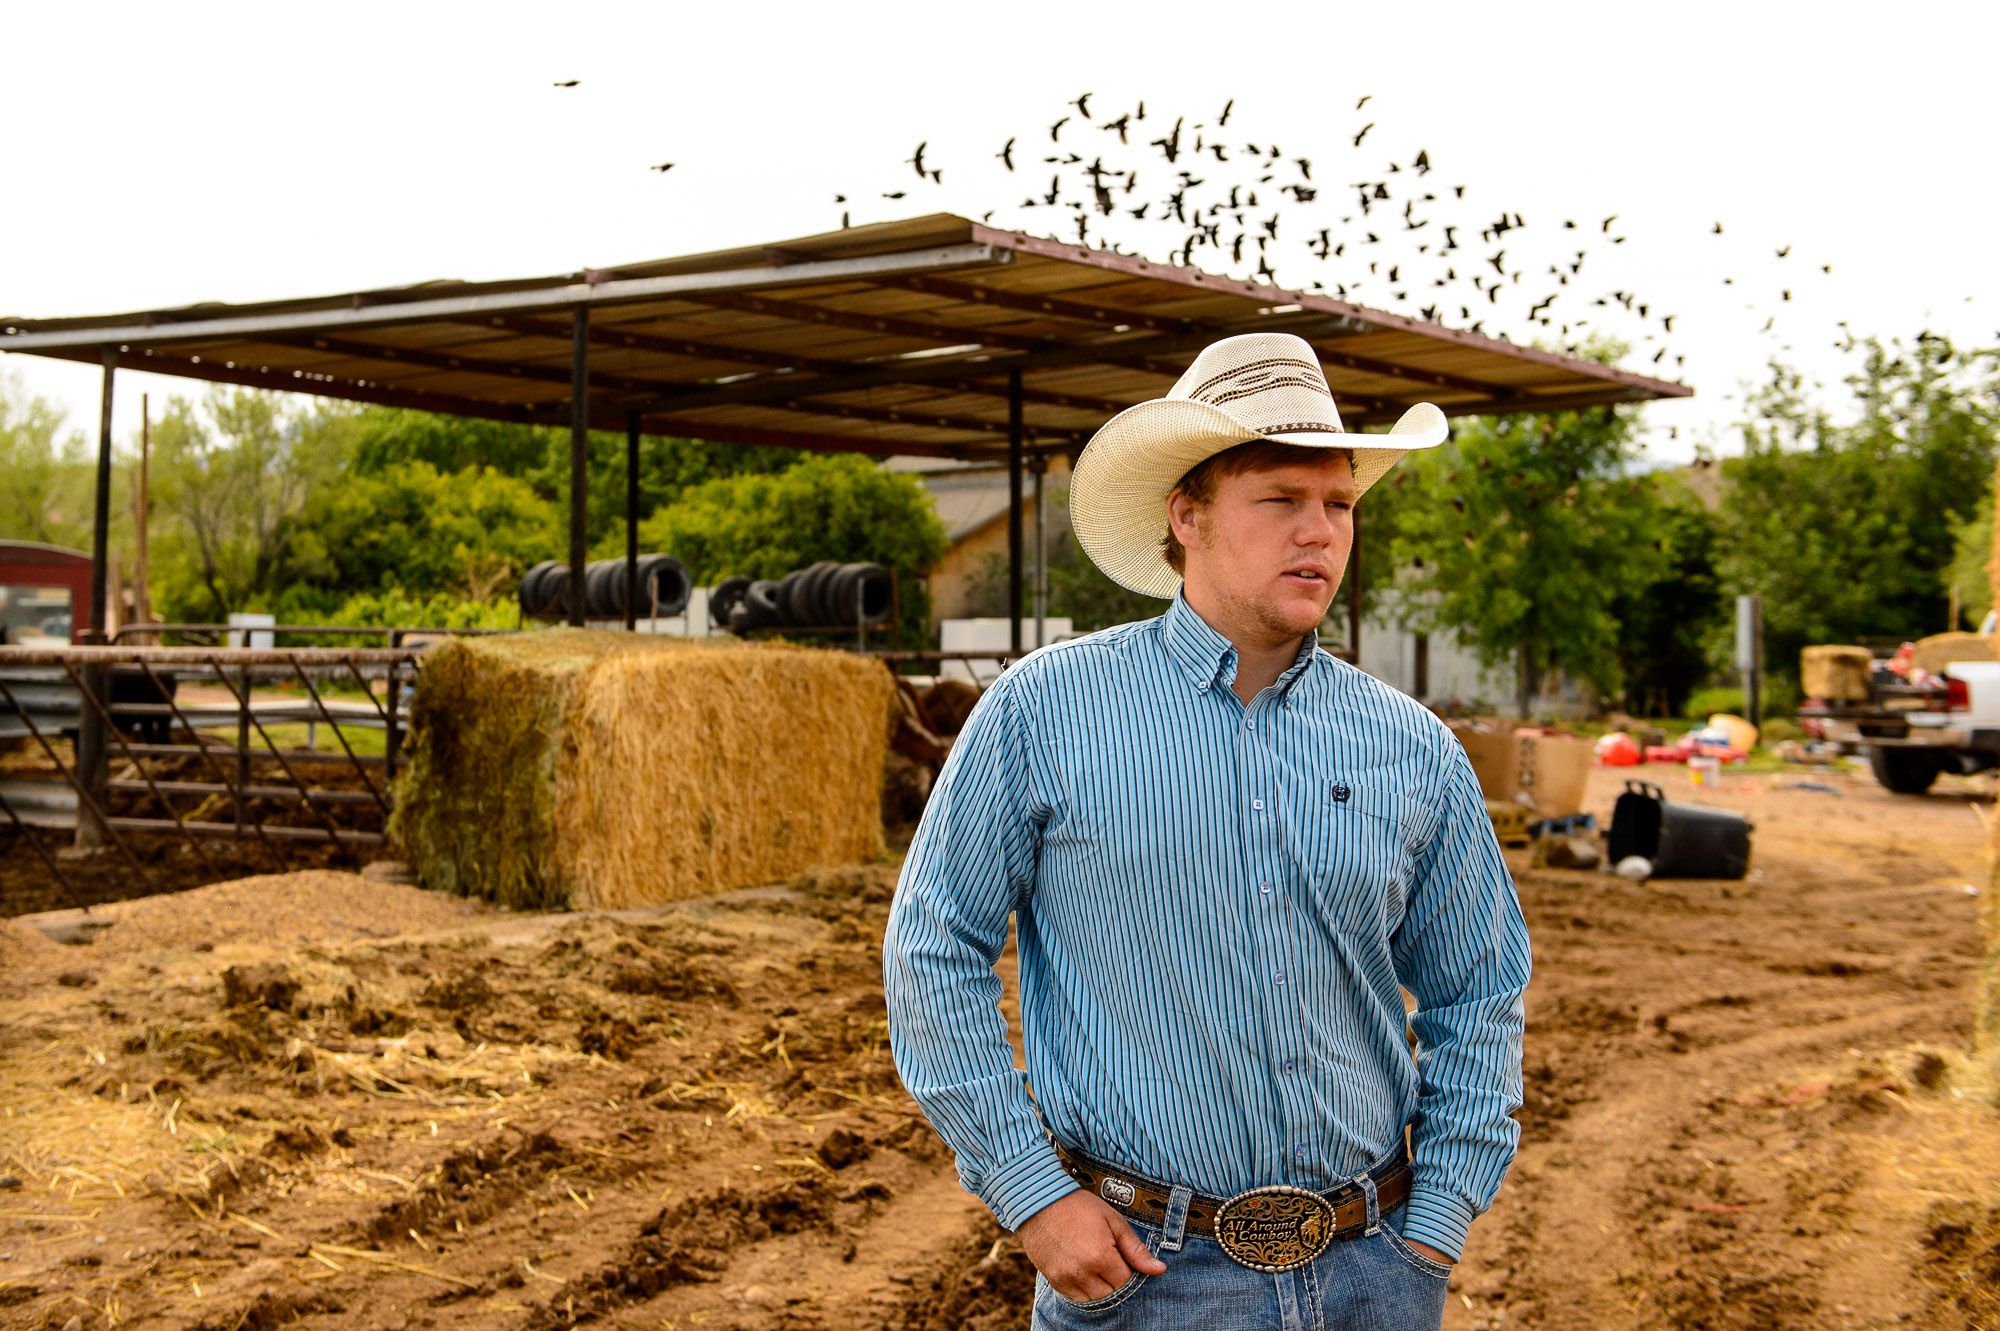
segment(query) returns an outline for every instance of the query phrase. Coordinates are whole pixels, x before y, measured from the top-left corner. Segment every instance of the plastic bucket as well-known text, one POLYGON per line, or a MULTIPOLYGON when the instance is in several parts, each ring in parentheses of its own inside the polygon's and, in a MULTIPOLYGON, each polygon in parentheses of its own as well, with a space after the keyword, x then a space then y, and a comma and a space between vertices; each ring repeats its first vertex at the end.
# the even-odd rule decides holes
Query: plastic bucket
POLYGON ((1667 800, 1659 787, 1643 781, 1630 781, 1615 803, 1607 860, 1614 864, 1633 854, 1651 860, 1654 877, 1743 879, 1749 866, 1751 825, 1746 817, 1734 812, 1667 800))

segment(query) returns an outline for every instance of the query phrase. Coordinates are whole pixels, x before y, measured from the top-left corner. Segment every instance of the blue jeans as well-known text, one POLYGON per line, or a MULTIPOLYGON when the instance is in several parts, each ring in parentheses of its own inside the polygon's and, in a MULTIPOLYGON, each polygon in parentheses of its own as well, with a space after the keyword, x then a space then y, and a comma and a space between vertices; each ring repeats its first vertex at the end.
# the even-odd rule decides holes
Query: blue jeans
POLYGON ((1214 1240, 1181 1234, 1181 1222, 1171 1213, 1165 1226, 1130 1221, 1133 1229, 1168 1270, 1153 1277, 1135 1273, 1125 1285, 1100 1299, 1078 1305, 1065 1298, 1037 1275, 1032 1331, 1092 1331, 1195 1327, 1202 1331, 1434 1331, 1441 1326, 1450 1269, 1415 1253, 1400 1237, 1403 1206, 1382 1212, 1377 1233, 1334 1242, 1308 1265, 1273 1275, 1236 1264, 1214 1240))

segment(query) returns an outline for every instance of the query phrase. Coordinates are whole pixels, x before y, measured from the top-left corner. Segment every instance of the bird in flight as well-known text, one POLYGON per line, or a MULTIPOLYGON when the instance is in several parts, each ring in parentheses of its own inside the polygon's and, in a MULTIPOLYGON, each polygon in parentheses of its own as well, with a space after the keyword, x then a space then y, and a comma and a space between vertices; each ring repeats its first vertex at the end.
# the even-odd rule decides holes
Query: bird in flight
POLYGON ((1089 91, 1067 104, 1076 106, 1079 112, 1085 119, 1089 119, 1088 102, 1094 94, 1089 91))
POLYGON ((578 86, 580 81, 575 79, 555 82, 552 86, 560 88, 572 88, 578 86))
POLYGON ((1066 124, 1071 117, 1066 115, 1054 123, 1050 128, 1050 135, 1051 141, 1057 141, 1060 130, 1064 124, 1066 124))
POLYGON ((1012 157, 1013 148, 1016 140, 1011 136, 1000 153, 996 154, 996 158, 1003 161, 1008 171, 1012 172, 1014 168, 1012 157))
POLYGON ((656 172, 664 173, 670 170, 674 167, 675 163, 670 162, 652 165, 649 169, 656 172))
POLYGON ((911 159, 906 159, 906 163, 913 164, 917 175, 921 178, 928 174, 923 161, 925 151, 927 147, 927 140, 918 144, 911 159))
POLYGON ((1376 122, 1369 122, 1353 137, 1353 146, 1358 147, 1361 145, 1362 141, 1374 126, 1376 122))
POLYGON ((1364 107, 1366 102, 1372 98, 1372 94, 1363 96, 1356 102, 1355 109, 1358 111, 1364 107))
POLYGON ((1225 104, 1218 118, 1217 125, 1220 128, 1225 126, 1233 108, 1234 101, 1232 97, 1225 104))

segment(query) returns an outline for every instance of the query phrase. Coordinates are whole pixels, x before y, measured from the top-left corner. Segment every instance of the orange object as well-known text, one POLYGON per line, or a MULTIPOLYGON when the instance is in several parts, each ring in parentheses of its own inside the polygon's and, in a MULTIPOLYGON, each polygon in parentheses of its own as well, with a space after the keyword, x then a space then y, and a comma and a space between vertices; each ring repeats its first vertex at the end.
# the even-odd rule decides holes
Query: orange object
POLYGON ((1638 766, 1643 760, 1639 746, 1628 733, 1614 731, 1601 736, 1595 744, 1595 755, 1598 762, 1608 766, 1638 766))

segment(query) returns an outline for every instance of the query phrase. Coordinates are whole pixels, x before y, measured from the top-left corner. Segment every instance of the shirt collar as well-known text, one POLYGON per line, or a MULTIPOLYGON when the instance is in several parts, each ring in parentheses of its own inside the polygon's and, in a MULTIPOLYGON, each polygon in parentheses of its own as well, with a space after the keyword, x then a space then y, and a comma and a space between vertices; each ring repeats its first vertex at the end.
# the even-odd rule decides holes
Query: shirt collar
MULTIPOLYGON (((1239 655, 1233 645, 1187 603, 1184 589, 1178 591, 1163 618, 1162 639, 1166 650, 1198 692, 1205 692, 1219 683, 1226 687, 1234 683, 1239 655)), ((1307 633, 1295 661, 1278 679, 1279 696, 1289 702, 1292 691, 1316 656, 1318 641, 1316 629, 1307 633)))

